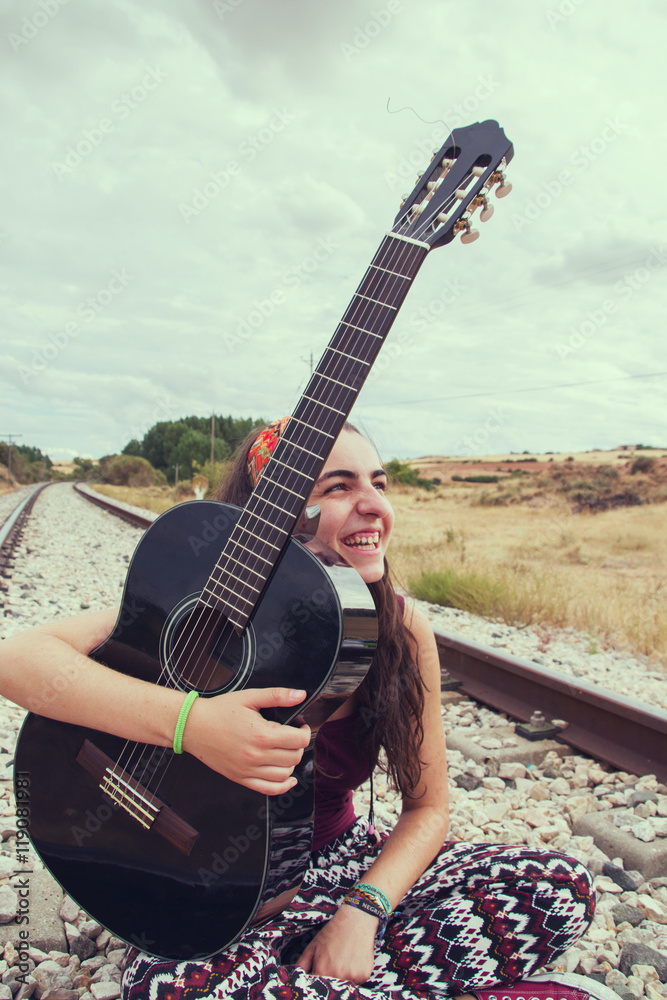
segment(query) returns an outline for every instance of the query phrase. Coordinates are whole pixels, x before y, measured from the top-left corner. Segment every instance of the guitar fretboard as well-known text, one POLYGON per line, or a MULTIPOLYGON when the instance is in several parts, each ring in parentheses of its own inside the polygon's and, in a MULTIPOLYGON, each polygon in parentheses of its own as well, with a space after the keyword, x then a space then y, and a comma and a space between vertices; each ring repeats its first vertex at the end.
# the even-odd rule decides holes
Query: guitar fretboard
POLYGON ((212 608, 219 607, 238 630, 244 628, 299 518, 311 491, 347 418, 415 276, 429 249, 428 245, 390 233, 383 240, 286 426, 201 595, 200 602, 212 608))

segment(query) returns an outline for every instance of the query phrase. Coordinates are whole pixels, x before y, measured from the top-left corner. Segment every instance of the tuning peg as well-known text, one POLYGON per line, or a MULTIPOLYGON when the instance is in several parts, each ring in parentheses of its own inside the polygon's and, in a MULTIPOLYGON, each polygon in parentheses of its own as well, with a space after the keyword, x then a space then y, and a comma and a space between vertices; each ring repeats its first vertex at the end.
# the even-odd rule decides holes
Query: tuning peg
POLYGON ((445 156, 441 162, 442 168, 443 166, 446 170, 452 167, 454 163, 454 159, 446 158, 445 156))
POLYGON ((489 220, 492 216, 494 211, 494 207, 488 203, 488 200, 483 196, 481 200, 482 207, 480 213, 480 221, 485 222, 489 220))
POLYGON ((512 183, 505 183, 504 179, 496 189, 495 192, 496 197, 501 198, 505 197, 511 192, 512 188, 512 183))
POLYGON ((489 204, 488 200, 485 196, 480 194, 474 198, 471 204, 471 208, 473 212, 478 208, 481 208, 480 217, 480 221, 485 222, 487 221, 492 217, 494 210, 493 206, 489 204))
POLYGON ((510 193, 512 189, 511 183, 506 183, 504 174, 502 170, 496 170, 490 176, 485 186, 489 190, 496 184, 498 185, 495 192, 496 196, 500 198, 504 197, 510 193))
POLYGON ((471 229, 470 222, 466 219, 461 219, 454 225, 454 234, 461 234, 461 242, 466 244, 471 243, 478 239, 479 235, 479 231, 471 229))
POLYGON ((463 189, 458 189, 453 193, 455 193, 455 197, 461 200, 465 199, 466 195, 466 191, 463 189))
POLYGON ((483 176, 486 168, 479 166, 474 166, 471 171, 474 176, 479 177, 483 176))

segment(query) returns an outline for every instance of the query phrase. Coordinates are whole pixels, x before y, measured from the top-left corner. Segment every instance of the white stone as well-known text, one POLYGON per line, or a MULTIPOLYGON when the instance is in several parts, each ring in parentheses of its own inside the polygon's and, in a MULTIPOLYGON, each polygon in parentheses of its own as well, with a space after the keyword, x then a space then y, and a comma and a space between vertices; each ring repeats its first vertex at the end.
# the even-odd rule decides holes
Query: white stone
MULTIPOLYGON (((499 772, 499 778, 517 781, 517 789, 519 779, 524 780, 527 773, 526 767, 522 764, 518 762, 514 763, 508 762, 500 763, 499 772)), ((532 784, 530 780, 528 784, 532 784)))
POLYGON ((646 894, 638 895, 637 901, 637 905, 646 915, 648 919, 654 921, 659 924, 667 924, 667 906, 659 901, 646 894))
POLYGON ((637 977, 645 984, 652 981, 658 981, 658 976, 657 972, 653 966, 643 965, 633 965, 631 968, 631 974, 637 977))
POLYGON ((638 977, 632 975, 627 978, 627 987, 636 997, 640 997, 644 996, 644 982, 638 977))
POLYGON ((90 990, 95 1000, 117 1000, 121 993, 120 984, 110 980, 106 980, 101 982, 91 983, 90 990))
POLYGON ((7 924, 13 921, 17 912, 18 898, 15 892, 6 884, 0 887, 0 924, 7 924))
POLYGON ((510 810, 510 804, 504 800, 500 802, 494 803, 487 805, 486 810, 489 820, 493 822, 500 822, 507 814, 510 810))
POLYGON ((619 894, 622 892, 622 888, 618 885, 610 878, 603 875, 595 877, 594 884, 596 890, 610 893, 619 894))
POLYGON ((644 819, 635 824, 630 828, 632 833, 635 837, 643 842, 650 842, 654 840, 656 836, 655 831, 651 823, 648 819, 644 819))

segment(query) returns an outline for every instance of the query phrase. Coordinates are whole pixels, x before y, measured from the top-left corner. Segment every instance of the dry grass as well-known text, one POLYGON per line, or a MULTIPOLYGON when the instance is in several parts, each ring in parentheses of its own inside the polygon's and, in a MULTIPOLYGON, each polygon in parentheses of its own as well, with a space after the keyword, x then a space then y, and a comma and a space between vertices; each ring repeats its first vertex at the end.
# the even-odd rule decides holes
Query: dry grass
POLYGON ((91 484, 92 488, 98 492, 115 500, 147 509, 157 514, 161 514, 168 509, 182 502, 195 499, 194 493, 187 486, 171 487, 158 486, 142 487, 130 487, 101 484, 91 484))
POLYGON ((495 616, 509 622, 573 627, 597 637, 601 645, 607 642, 628 645, 667 664, 667 587, 664 583, 664 571, 667 564, 667 504, 658 504, 618 509, 596 514, 573 514, 565 502, 537 508, 523 506, 483 507, 470 505, 446 489, 433 494, 395 490, 392 498, 398 517, 392 548, 392 562, 403 585, 425 573, 451 568, 460 573, 474 571, 495 589, 495 616))

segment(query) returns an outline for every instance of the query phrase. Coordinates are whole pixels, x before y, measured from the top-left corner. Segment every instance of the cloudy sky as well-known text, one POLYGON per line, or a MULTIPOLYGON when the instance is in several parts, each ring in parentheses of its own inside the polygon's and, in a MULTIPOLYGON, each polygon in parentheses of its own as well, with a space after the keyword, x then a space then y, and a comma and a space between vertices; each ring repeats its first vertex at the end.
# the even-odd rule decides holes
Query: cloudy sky
POLYGON ((667 7, 663 0, 391 0, 164 0, 158 5, 122 0, 0 0, 0 118, 4 183, 0 217, 0 438, 11 432, 55 457, 113 453, 161 419, 214 412, 271 418, 291 411, 309 376, 311 354, 317 361, 399 206, 449 129, 485 119, 498 119, 516 149, 507 175, 514 188, 470 247, 456 242, 429 253, 353 413, 387 457, 605 448, 629 441, 667 445, 665 325, 667 233, 662 187, 666 147, 664 114, 667 7))

